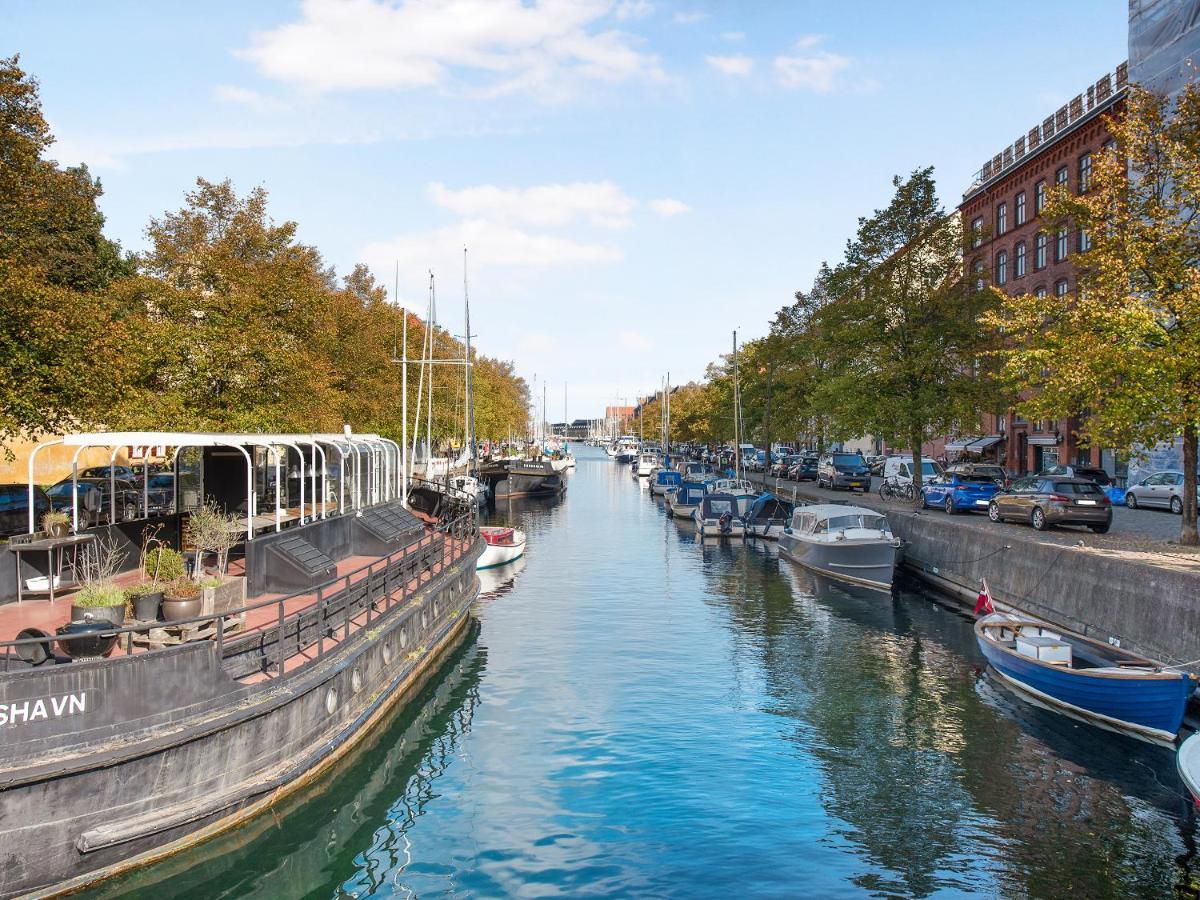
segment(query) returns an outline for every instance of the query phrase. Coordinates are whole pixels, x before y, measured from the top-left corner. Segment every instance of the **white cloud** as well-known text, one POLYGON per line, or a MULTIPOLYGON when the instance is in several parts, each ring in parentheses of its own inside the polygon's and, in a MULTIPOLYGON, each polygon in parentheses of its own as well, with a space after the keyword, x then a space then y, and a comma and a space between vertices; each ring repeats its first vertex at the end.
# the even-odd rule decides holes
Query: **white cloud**
POLYGON ((619 0, 614 9, 614 15, 619 20, 638 19, 645 18, 653 12, 655 6, 647 0, 619 0))
POLYGON ((656 57, 639 50, 636 39, 627 33, 595 27, 611 12, 610 4, 599 0, 423 0, 303 0, 299 20, 255 35, 250 47, 238 52, 268 77, 312 90, 399 89, 444 86, 454 81, 489 94, 528 91, 561 94, 570 78, 616 82, 643 77, 662 77, 656 57))
POLYGON ((778 79, 784 87, 806 89, 825 94, 834 89, 836 76, 850 66, 851 58, 816 48, 822 39, 820 35, 805 35, 797 41, 795 47, 799 53, 791 56, 779 56, 773 61, 778 79))
POLYGON ((216 86, 213 91, 214 98, 223 103, 242 106, 259 113, 277 112, 287 109, 287 104, 276 98, 265 96, 253 90, 233 85, 222 84, 216 86))
POLYGON ((686 25, 695 24, 707 18, 709 13, 701 11, 682 11, 674 14, 673 21, 677 23, 686 25))
POLYGON ((484 219, 495 222, 523 224, 539 227, 561 227, 580 219, 604 228, 620 228, 630 225, 629 215, 636 203, 612 182, 603 181, 542 185, 525 188, 502 188, 491 185, 483 185, 454 190, 436 182, 429 185, 428 192, 432 202, 465 218, 484 219))
POLYGON ((721 33, 722 40, 723 39, 730 42, 739 42, 745 39, 745 33, 740 31, 730 31, 721 33))
POLYGON ((753 68, 754 60, 746 56, 706 56, 705 59, 709 66, 727 75, 744 77, 749 75, 753 68))
POLYGON ((626 350, 634 352, 647 352, 653 349, 655 345, 653 340, 639 332, 633 331, 622 331, 619 336, 619 342, 621 347, 626 350))
POLYGON ((685 203, 676 199, 666 198, 654 200, 650 204, 651 208, 662 217, 668 218, 691 211, 691 207, 685 203))

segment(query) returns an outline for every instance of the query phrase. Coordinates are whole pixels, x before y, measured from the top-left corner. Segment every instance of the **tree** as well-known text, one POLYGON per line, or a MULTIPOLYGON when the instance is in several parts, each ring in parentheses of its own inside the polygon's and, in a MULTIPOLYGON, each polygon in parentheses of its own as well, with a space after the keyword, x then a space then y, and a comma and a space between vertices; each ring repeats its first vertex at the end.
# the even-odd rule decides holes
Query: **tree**
POLYGON ((1088 188, 1078 195, 1059 188, 1049 196, 1045 215, 1058 226, 1076 229, 1080 248, 1091 246, 1076 256, 1077 290, 1066 298, 1029 296, 1004 297, 989 323, 1004 330, 1011 344, 1001 352, 1006 376, 1029 394, 1018 407, 1029 416, 1069 415, 1084 410, 1079 435, 1085 443, 1115 446, 1152 445, 1182 436, 1185 479, 1180 543, 1198 545, 1196 519, 1197 425, 1200 421, 1200 221, 1200 89, 1192 82, 1171 102, 1132 85, 1122 118, 1110 117, 1107 125, 1115 142, 1110 149, 1094 154, 1088 188))
MULTIPOLYGON (((994 405, 994 385, 979 360, 987 345, 978 319, 992 301, 992 295, 965 277, 962 260, 962 236, 958 216, 948 216, 937 199, 931 167, 894 180, 895 194, 887 207, 859 220, 858 234, 848 242, 844 262, 829 271, 822 288, 830 298, 815 315, 814 329, 827 370, 813 390, 812 406, 827 413, 835 437, 872 433, 910 449, 914 460, 920 462, 924 442, 962 427, 972 427, 985 397, 994 405)), ((914 466, 914 486, 919 497, 922 475, 920 464, 914 466)))

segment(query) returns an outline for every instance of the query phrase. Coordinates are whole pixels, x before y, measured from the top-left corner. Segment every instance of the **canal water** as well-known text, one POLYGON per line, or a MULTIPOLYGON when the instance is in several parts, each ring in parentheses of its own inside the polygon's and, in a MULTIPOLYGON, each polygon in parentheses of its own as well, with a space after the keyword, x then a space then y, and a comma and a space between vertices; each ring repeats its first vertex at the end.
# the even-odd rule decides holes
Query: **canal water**
POLYGON ((698 540, 689 523, 669 519, 645 487, 600 452, 583 447, 565 499, 500 507, 494 519, 520 524, 529 534, 527 559, 488 576, 471 635, 418 697, 330 778, 244 828, 103 888, 92 896, 218 897, 549 896, 726 897, 957 896, 1196 896, 1192 814, 1169 752, 1031 708, 996 685, 974 644, 970 618, 914 591, 889 598, 817 581, 763 545, 698 540))

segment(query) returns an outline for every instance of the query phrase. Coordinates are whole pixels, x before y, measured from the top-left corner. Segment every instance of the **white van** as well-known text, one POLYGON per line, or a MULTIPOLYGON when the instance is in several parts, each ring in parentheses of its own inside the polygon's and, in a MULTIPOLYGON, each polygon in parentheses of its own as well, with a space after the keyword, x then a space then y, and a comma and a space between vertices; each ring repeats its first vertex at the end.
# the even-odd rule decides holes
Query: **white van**
MULTIPOLYGON (((894 456, 886 459, 883 470, 883 476, 885 480, 894 478, 900 485, 911 483, 913 479, 913 460, 911 456, 894 456)), ((931 458, 923 457, 921 462, 922 470, 922 484, 929 483, 933 478, 942 476, 944 471, 941 465, 931 458)))

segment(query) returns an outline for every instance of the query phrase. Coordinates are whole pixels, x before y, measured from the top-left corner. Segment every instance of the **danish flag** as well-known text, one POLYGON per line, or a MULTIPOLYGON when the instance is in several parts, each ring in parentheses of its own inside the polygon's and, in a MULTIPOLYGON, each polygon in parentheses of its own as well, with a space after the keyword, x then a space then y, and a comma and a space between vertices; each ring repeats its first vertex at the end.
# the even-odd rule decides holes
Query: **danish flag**
POLYGON ((992 603, 992 599, 985 579, 981 579, 981 586, 974 609, 974 614, 977 616, 981 614, 991 614, 995 611, 992 603))

